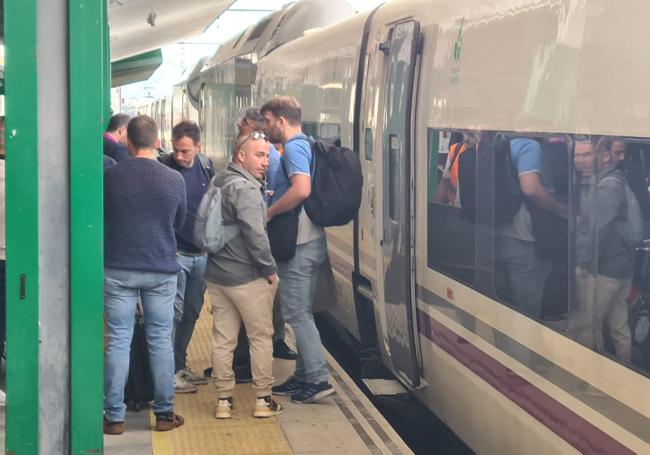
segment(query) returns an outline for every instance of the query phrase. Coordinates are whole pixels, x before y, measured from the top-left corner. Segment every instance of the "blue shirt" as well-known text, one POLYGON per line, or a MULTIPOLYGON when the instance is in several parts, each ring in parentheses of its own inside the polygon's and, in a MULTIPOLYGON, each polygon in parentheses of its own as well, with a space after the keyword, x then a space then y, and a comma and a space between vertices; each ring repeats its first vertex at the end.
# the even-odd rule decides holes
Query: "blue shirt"
POLYGON ((268 187, 274 191, 272 199, 272 204, 278 201, 287 191, 291 185, 289 178, 295 175, 302 175, 311 176, 310 165, 312 157, 311 148, 310 144, 307 138, 303 133, 299 133, 291 138, 285 145, 284 153, 279 162, 278 167, 273 184, 268 187), (286 172, 281 168, 282 164, 286 172))
POLYGON ((202 251, 193 244, 193 230, 199 205, 203 196, 207 190, 209 182, 209 178, 204 170, 198 157, 196 157, 191 168, 186 168, 178 165, 172 158, 170 167, 180 173, 184 180, 186 189, 187 201, 187 212, 183 226, 175 231, 178 250, 190 253, 198 253, 202 251))
MULTIPOLYGON (((541 147, 538 141, 528 138, 516 138, 511 140, 510 145, 511 158, 519 177, 526 174, 533 173, 541 173, 541 147)), ((517 189, 520 185, 516 185, 517 189)))

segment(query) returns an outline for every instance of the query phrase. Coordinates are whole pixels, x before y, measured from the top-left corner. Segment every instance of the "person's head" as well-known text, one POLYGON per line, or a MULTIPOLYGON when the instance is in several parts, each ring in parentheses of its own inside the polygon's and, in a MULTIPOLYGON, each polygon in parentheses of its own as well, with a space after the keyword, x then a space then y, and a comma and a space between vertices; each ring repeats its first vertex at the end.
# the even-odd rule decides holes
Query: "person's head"
POLYGON ((463 133, 463 142, 466 146, 467 148, 471 148, 476 146, 479 144, 481 137, 481 133, 478 131, 469 131, 463 133))
POLYGON ((6 152, 5 131, 5 118, 4 116, 0 116, 0 157, 4 157, 6 152))
POLYGON ((626 149, 627 149, 625 141, 619 138, 613 138, 611 142, 611 151, 612 159, 617 163, 621 163, 625 158, 626 149))
POLYGON ((595 148, 597 157, 596 164, 597 168, 599 171, 603 169, 618 165, 624 158, 625 150, 625 143, 619 139, 606 136, 601 136, 595 143, 595 148))
POLYGON ((127 147, 130 155, 134 156, 141 151, 153 151, 156 145, 158 137, 158 130, 156 122, 151 117, 144 115, 140 115, 131 119, 127 126, 127 147))
POLYGON ((197 154, 200 153, 200 130, 197 124, 191 121, 182 121, 173 127, 172 132, 172 144, 173 148, 172 157, 179 166, 187 168, 192 167, 197 154))
POLYGON ((270 141, 274 143, 285 143, 293 136, 301 131, 301 106, 294 97, 284 96, 272 98, 261 107, 260 112, 264 119, 264 130, 270 141))
POLYGON ((265 134, 261 131, 255 131, 241 136, 237 139, 233 155, 233 162, 243 168, 259 180, 264 180, 269 164, 269 144, 265 134))
POLYGON ((237 124, 238 132, 238 137, 250 134, 254 131, 264 131, 265 123, 264 118, 261 114, 260 111, 254 108, 248 108, 244 114, 237 124))
POLYGON ((595 152, 595 145, 592 139, 587 136, 578 136, 575 138, 574 157, 575 170, 584 176, 590 176, 594 174, 595 152))
POLYGON ((112 116, 107 127, 106 132, 110 134, 113 138, 119 142, 119 143, 126 144, 126 134, 127 126, 131 118, 128 114, 117 114, 112 116))

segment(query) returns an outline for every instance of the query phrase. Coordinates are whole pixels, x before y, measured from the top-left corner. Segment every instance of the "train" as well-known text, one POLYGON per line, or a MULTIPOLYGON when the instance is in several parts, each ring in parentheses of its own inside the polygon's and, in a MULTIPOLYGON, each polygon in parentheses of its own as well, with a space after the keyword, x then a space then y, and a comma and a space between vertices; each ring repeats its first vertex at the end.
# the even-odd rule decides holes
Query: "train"
POLYGON ((304 131, 316 139, 335 137, 359 154, 364 174, 363 198, 357 219, 349 225, 327 229, 329 259, 320 281, 317 306, 366 352, 375 352, 380 363, 413 395, 440 418, 476 453, 513 454, 590 453, 607 454, 650 453, 650 384, 647 367, 635 357, 623 360, 610 348, 598 351, 575 340, 570 329, 577 310, 576 245, 581 234, 575 225, 582 214, 574 196, 579 178, 574 161, 575 144, 584 136, 616 137, 626 142, 634 168, 642 170, 647 181, 650 152, 650 91, 646 90, 650 70, 645 48, 650 40, 650 4, 639 0, 624 2, 556 0, 396 0, 314 29, 287 34, 280 46, 270 43, 283 27, 281 12, 264 20, 253 27, 231 41, 190 77, 183 87, 195 87, 195 95, 186 97, 198 114, 205 137, 205 151, 223 167, 232 147, 235 122, 245 107, 259 106, 275 95, 294 95, 302 105, 304 131), (503 229, 494 218, 498 208, 496 159, 499 142, 522 137, 535 139, 542 151, 542 165, 552 168, 548 190, 566 205, 568 214, 559 231, 565 242, 548 262, 541 313, 531 314, 501 285, 500 238, 503 229), (475 159, 475 212, 469 219, 458 205, 441 203, 436 195, 452 143, 472 134, 481 137, 475 159), (248 35, 261 38, 249 48, 240 47, 248 35))

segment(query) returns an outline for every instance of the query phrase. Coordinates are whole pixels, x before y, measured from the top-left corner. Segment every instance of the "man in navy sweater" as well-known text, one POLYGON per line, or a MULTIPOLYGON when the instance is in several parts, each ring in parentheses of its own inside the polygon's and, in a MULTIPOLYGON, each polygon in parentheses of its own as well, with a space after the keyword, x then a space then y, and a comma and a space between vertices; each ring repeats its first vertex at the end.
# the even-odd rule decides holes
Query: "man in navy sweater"
POLYGON ((173 153, 157 158, 164 164, 180 173, 185 183, 187 199, 187 215, 183 226, 176 230, 177 252, 177 259, 181 269, 178 274, 177 292, 175 301, 173 338, 175 365, 175 393, 188 393, 197 391, 196 384, 208 384, 205 376, 195 374, 186 364, 187 351, 195 325, 202 309, 206 287, 204 277, 207 260, 207 255, 193 244, 193 231, 198 207, 211 179, 214 174, 214 168, 209 158, 200 154, 200 130, 196 123, 189 121, 183 121, 174 126, 172 133, 173 153))
POLYGON ((129 115, 120 113, 112 116, 107 127, 107 129, 103 136, 103 151, 104 155, 118 162, 130 159, 129 153, 125 145, 126 141, 126 135, 127 125, 130 119, 129 115))
POLYGON ((154 410, 157 431, 168 431, 183 424, 183 418, 173 413, 174 385, 174 360, 171 338, 177 277, 180 268, 176 255, 176 240, 174 230, 183 226, 186 209, 186 193, 184 180, 179 173, 163 165, 155 159, 154 148, 157 138, 157 127, 154 120, 146 116, 138 116, 130 121, 127 128, 127 146, 132 159, 120 162, 106 169, 104 182, 105 232, 105 266, 104 307, 108 336, 108 342, 105 354, 104 397, 104 434, 123 434, 123 424, 126 408, 123 402, 125 384, 129 368, 129 354, 138 295, 142 300, 146 338, 149 349, 149 359, 154 385, 154 410))

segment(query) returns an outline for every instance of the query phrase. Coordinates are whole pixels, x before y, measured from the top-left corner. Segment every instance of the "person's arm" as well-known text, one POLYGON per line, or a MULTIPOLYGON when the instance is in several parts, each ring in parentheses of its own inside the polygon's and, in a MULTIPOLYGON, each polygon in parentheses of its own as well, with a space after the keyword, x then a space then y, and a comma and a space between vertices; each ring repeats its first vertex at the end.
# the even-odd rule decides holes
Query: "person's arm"
POLYGON ((534 172, 521 175, 519 179, 522 192, 527 199, 540 208, 545 209, 562 217, 567 218, 568 216, 568 207, 556 201, 543 185, 538 173, 534 172))
POLYGON ((311 190, 311 178, 307 175, 299 174, 295 174, 290 177, 291 186, 287 191, 277 202, 270 206, 267 212, 267 219, 270 220, 275 216, 286 212, 296 207, 309 197, 311 190))
POLYGON ((180 197, 179 205, 178 205, 175 217, 174 228, 178 230, 182 228, 184 224, 186 215, 187 208, 186 195, 186 190, 184 181, 182 177, 178 173, 178 177, 180 177, 177 187, 177 193, 180 197))
POLYGON ((242 184, 241 187, 233 188, 232 206, 235 217, 238 222, 243 240, 249 252, 259 271, 270 281, 275 281, 276 265, 272 255, 269 241, 265 227, 265 210, 266 206, 258 189, 249 184, 242 184))

